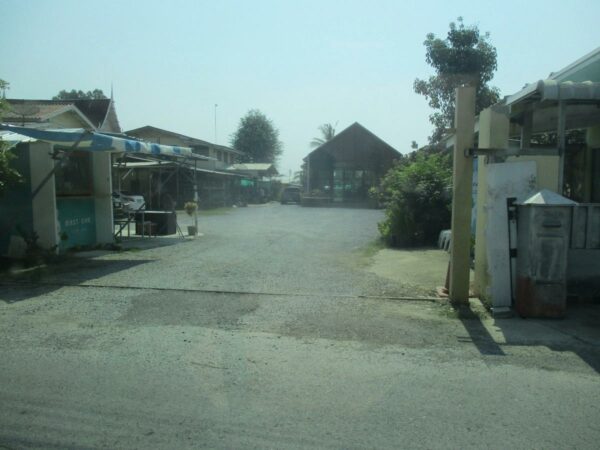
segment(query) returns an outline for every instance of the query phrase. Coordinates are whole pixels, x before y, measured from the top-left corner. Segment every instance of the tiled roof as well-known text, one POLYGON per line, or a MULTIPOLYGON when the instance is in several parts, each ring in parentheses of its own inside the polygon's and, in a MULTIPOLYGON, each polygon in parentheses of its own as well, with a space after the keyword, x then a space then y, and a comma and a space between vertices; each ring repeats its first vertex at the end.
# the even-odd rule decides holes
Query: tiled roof
POLYGON ((108 117, 111 121, 108 131, 120 132, 120 127, 113 108, 111 108, 111 99, 75 100, 40 100, 18 99, 7 99, 10 109, 2 114, 2 120, 6 122, 43 122, 69 108, 74 107, 96 128, 100 128, 108 117))
POLYGON ((71 105, 73 105, 73 101, 30 100, 14 99, 8 99, 6 100, 9 105, 9 109, 2 114, 3 121, 10 122, 22 121, 24 117, 27 122, 37 122, 45 120, 71 105))

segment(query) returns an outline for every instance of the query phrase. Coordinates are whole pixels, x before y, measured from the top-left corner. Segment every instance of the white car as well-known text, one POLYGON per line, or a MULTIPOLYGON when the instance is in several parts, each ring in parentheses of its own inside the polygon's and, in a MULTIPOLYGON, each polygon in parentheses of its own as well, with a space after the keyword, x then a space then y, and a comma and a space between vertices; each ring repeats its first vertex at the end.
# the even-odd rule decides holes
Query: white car
POLYGON ((120 192, 116 191, 112 193, 113 197, 113 203, 121 203, 123 210, 129 212, 133 212, 145 209, 145 200, 143 196, 139 195, 132 195, 126 192, 120 192))

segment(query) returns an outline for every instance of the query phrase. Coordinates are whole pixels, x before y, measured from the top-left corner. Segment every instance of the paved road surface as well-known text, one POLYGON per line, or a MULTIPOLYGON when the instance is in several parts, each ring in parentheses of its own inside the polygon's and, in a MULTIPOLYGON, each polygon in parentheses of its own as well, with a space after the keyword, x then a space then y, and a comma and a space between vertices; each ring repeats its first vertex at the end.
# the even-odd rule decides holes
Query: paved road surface
POLYGON ((589 310, 582 326, 587 332, 556 330, 553 322, 458 319, 449 308, 431 302, 392 301, 391 297, 428 295, 400 275, 397 283, 377 276, 367 266, 381 211, 264 206, 234 210, 231 214, 202 219, 203 238, 149 250, 125 252, 63 264, 40 275, 33 284, 0 286, 0 445, 9 448, 539 448, 596 448, 600 438, 600 360, 597 309, 589 310))

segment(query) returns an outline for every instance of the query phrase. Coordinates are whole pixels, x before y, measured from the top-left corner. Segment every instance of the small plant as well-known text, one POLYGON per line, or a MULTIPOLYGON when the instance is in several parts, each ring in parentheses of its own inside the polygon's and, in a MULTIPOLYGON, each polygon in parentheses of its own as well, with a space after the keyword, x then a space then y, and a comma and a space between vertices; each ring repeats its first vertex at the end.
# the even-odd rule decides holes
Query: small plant
POLYGON ((198 204, 195 202, 191 201, 184 203, 184 209, 189 216, 193 216, 193 214, 197 211, 198 207, 198 204))

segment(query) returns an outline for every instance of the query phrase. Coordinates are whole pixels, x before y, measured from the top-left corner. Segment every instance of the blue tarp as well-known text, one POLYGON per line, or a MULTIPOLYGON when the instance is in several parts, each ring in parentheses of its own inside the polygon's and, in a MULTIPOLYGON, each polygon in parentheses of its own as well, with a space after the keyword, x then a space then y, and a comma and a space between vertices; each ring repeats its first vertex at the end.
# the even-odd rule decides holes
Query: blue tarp
POLYGON ((78 142, 76 147, 78 150, 99 151, 111 151, 143 154, 193 157, 197 157, 189 147, 170 146, 144 142, 131 139, 127 139, 81 129, 43 130, 33 128, 16 126, 4 124, 0 124, 0 130, 10 132, 2 139, 9 141, 31 141, 31 139, 18 139, 18 135, 53 144, 57 146, 66 147, 71 147, 78 142))

